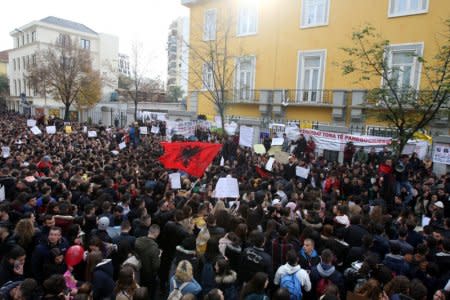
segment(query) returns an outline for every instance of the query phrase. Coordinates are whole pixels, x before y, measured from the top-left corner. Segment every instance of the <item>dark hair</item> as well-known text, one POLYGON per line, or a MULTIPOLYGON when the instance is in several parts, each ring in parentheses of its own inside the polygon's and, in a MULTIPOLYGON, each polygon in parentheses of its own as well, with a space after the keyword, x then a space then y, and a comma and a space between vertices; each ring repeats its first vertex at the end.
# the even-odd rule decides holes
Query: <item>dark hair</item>
POLYGON ((148 289, 145 287, 141 287, 136 289, 133 296, 133 300, 145 300, 149 299, 148 293, 148 289))
POLYGON ((262 272, 258 272, 254 274, 254 275, 251 279, 244 287, 241 293, 241 299, 245 299, 246 296, 253 293, 263 293, 265 289, 265 285, 268 280, 268 275, 262 272))
POLYGON ((66 288, 66 284, 63 275, 58 274, 54 274, 44 281, 43 285, 44 289, 46 295, 52 295, 56 297, 57 296, 63 292, 66 288))
POLYGON ((290 300, 290 291, 285 288, 278 288, 273 294, 271 299, 274 300, 290 300))
POLYGON ((218 268, 217 272, 216 274, 222 276, 231 274, 231 272, 230 265, 228 260, 222 257, 221 257, 217 259, 216 264, 218 268))
POLYGON ((204 296, 204 300, 219 300, 223 299, 223 296, 220 295, 220 290, 216 288, 215 288, 211 290, 204 296))
POLYGON ((137 285, 133 277, 134 275, 134 270, 131 266, 125 265, 120 269, 115 289, 115 293, 116 295, 121 292, 125 292, 129 295, 133 295, 135 290, 137 289, 137 285))
POLYGON ((296 266, 298 263, 298 257, 296 251, 293 249, 292 249, 288 251, 286 256, 286 260, 290 266, 296 266))
POLYGON ((328 249, 324 249, 321 254, 321 258, 323 263, 326 264, 331 265, 333 261, 334 255, 332 251, 328 249))
POLYGON ((24 256, 26 255, 26 251, 21 246, 17 245, 10 250, 6 257, 8 259, 14 259, 14 260, 22 256, 24 256))
POLYGON ((256 247, 260 247, 264 244, 264 240, 265 238, 263 233, 257 230, 253 230, 250 234, 249 239, 251 244, 256 247))

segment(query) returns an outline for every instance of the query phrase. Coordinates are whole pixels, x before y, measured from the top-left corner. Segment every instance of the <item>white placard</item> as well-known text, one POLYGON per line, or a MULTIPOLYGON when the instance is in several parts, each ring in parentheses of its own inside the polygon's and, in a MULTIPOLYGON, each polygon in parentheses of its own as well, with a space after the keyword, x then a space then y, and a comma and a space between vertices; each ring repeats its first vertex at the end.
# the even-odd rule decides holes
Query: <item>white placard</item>
POLYGON ((88 131, 88 130, 87 126, 83 126, 83 133, 87 133, 88 131))
POLYGON ((238 198, 239 196, 239 189, 238 182, 236 178, 228 177, 224 178, 219 178, 219 179, 216 185, 215 190, 214 197, 217 198, 238 198))
POLYGON ((2 146, 2 157, 4 158, 8 158, 10 155, 10 147, 6 146, 2 146))
POLYGON ((433 147, 433 162, 438 163, 450 165, 450 145, 448 144, 443 144, 435 143, 433 147))
POLYGON ((272 157, 271 156, 265 166, 265 169, 269 171, 272 171, 273 165, 275 161, 276 160, 272 157))
POLYGON ((111 152, 113 155, 117 155, 120 153, 116 150, 112 150, 111 152))
POLYGON ((148 133, 148 128, 146 127, 140 127, 139 130, 141 135, 147 135, 148 133))
POLYGON ((282 138, 273 138, 272 141, 271 146, 279 146, 283 145, 284 139, 282 138))
POLYGON ((88 136, 89 138, 93 138, 97 137, 97 132, 95 131, 88 131, 88 136))
POLYGON ((305 168, 298 166, 296 168, 296 176, 306 179, 307 179, 310 171, 310 169, 305 168))
POLYGON ((47 134, 55 134, 56 132, 56 126, 46 126, 46 130, 47 134))
POLYGON ((173 173, 169 174, 169 178, 172 190, 173 189, 181 189, 181 174, 177 172, 178 173, 173 173))
POLYGON ((222 124, 221 120, 222 120, 220 116, 215 116, 215 124, 217 128, 222 128, 222 124))
POLYGON ((428 225, 429 225, 429 224, 431 220, 432 219, 428 217, 424 215, 423 214, 421 223, 422 227, 424 227, 428 225))
POLYGON ((32 127, 36 126, 36 120, 32 119, 28 119, 27 121, 27 125, 28 127, 32 127))
POLYGON ((123 142, 119 144, 119 149, 122 150, 122 149, 126 148, 126 144, 127 143, 123 142))
POLYGON ((238 125, 237 123, 233 122, 229 123, 228 123, 223 126, 225 126, 225 130, 228 135, 235 135, 238 125))
POLYGON ((34 135, 38 135, 42 134, 42 131, 36 126, 35 126, 31 128, 31 130, 34 135))
POLYGON ((160 128, 157 126, 152 126, 151 131, 152 134, 158 134, 160 132, 160 128))
POLYGON ((6 186, 2 185, 0 187, 0 202, 3 202, 5 199, 5 187, 6 186))
POLYGON ((239 145, 246 147, 252 147, 253 145, 253 135, 254 131, 253 127, 241 126, 240 128, 239 145))
POLYGON ((225 160, 224 162, 224 158, 222 155, 220 162, 220 166, 224 166, 225 160))

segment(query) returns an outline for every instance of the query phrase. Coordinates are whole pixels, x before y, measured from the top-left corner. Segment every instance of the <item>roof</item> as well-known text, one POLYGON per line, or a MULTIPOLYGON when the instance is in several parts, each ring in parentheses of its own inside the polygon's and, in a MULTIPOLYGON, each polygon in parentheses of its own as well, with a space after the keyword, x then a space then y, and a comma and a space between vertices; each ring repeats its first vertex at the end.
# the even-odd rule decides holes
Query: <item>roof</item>
POLYGON ((92 34, 96 34, 98 33, 88 27, 80 23, 75 22, 51 16, 45 18, 40 20, 42 22, 51 24, 79 31, 92 34))
POLYGON ((0 61, 6 61, 7 63, 8 59, 8 52, 11 50, 3 50, 5 51, 0 51, 0 61))

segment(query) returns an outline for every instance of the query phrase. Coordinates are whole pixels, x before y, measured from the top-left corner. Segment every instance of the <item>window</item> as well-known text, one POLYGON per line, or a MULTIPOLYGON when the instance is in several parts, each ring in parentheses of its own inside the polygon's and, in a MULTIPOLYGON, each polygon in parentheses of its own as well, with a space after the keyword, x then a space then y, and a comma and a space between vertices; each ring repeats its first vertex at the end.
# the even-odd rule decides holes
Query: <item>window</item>
POLYGON ((208 41, 217 39, 216 38, 216 30, 217 14, 217 10, 215 9, 209 9, 205 11, 204 16, 204 25, 203 36, 203 40, 208 41))
POLYGON ((319 26, 328 25, 329 5, 329 0, 302 0, 301 27, 303 28, 319 26))
POLYGON ((58 37, 57 42, 59 45, 64 46, 69 46, 71 41, 70 38, 70 36, 66 34, 60 34, 58 37))
POLYGON ((21 86, 21 80, 19 79, 17 80, 18 84, 18 94, 17 94, 18 96, 21 92, 22 91, 21 86))
POLYGON ((16 70, 16 61, 17 60, 13 59, 13 68, 15 72, 16 70))
POLYGON ((12 81, 14 82, 14 95, 17 96, 18 95, 17 86, 17 81, 16 80, 12 81))
POLYGON ((82 39, 80 41, 80 47, 83 49, 90 49, 90 40, 82 39))
POLYGON ((19 48, 20 44, 20 40, 18 36, 16 39, 16 47, 19 48))
POLYGON ((32 42, 36 41, 36 31, 33 31, 32 34, 31 38, 32 36, 32 42))
POLYGON ((323 83, 326 54, 326 50, 319 50, 317 51, 303 51, 299 52, 298 71, 299 69, 297 86, 298 90, 296 98, 298 102, 322 102, 323 83))
POLYGON ((207 90, 213 89, 214 87, 214 72, 212 63, 205 63, 203 66, 203 88, 207 90))
POLYGON ((236 73, 236 84, 235 82, 236 93, 235 97, 237 97, 236 101, 237 100, 252 100, 253 96, 254 85, 255 77, 255 65, 256 67, 255 61, 256 61, 255 57, 242 57, 237 60, 236 73))
POLYGON ((258 11, 256 4, 252 4, 254 5, 248 5, 244 6, 239 9, 239 15, 237 35, 240 36, 255 34, 257 33, 258 11))
POLYGON ((29 34, 28 32, 26 36, 27 44, 29 43, 29 34))
POLYGON ((419 87, 421 65, 417 57, 422 55, 423 51, 423 44, 412 44, 410 45, 393 45, 388 47, 388 77, 390 78, 397 89, 411 89, 409 88, 418 89, 419 87))
POLYGON ((22 47, 25 43, 25 35, 24 34, 20 37, 22 37, 22 47))
POLYGON ((36 65, 36 56, 34 53, 32 56, 32 64, 35 65, 36 65))
POLYGON ((26 96, 26 92, 27 86, 26 85, 26 81, 27 80, 23 79, 23 92, 26 96))
POLYGON ((22 66, 25 71, 26 69, 26 63, 24 55, 22 58, 22 66))
POLYGON ((19 72, 20 70, 20 58, 21 57, 17 58, 17 65, 19 72))
POLYGON ((429 0, 389 0, 389 11, 388 16, 391 17, 410 15, 426 13, 428 10, 429 0))

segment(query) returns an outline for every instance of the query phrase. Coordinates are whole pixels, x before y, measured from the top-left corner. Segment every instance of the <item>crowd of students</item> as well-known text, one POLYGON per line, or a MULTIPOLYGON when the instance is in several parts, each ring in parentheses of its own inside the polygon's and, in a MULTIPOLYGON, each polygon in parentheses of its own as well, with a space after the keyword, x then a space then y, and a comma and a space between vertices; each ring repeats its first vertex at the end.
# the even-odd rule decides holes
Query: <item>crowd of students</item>
POLYGON ((89 139, 80 124, 73 124, 70 135, 60 128, 56 134, 47 134, 41 124, 42 135, 34 135, 27 127, 26 117, 8 111, 0 116, 0 145, 11 150, 0 158, 0 192, 2 187, 6 198, 0 204, 0 299, 123 299, 244 299, 248 300, 283 299, 450 299, 450 277, 450 175, 436 176, 429 161, 421 161, 414 155, 395 158, 389 149, 365 154, 356 151, 342 164, 327 161, 313 152, 300 151, 308 144, 303 136, 290 144, 303 146, 294 151, 285 165, 275 161, 271 172, 263 171, 269 156, 257 154, 250 149, 239 147, 235 138, 211 136, 209 141, 222 143, 222 151, 199 179, 182 172, 181 189, 171 190, 169 172, 157 160, 162 154, 159 135, 142 135, 130 140, 126 148, 118 149, 129 129, 97 127, 97 137, 89 139), (213 197, 217 180, 228 175, 238 179, 240 199, 218 199, 213 197), (310 172, 307 179, 296 176, 295 166, 309 167, 310 172), (73 249, 84 249, 79 261, 73 263, 73 249))

